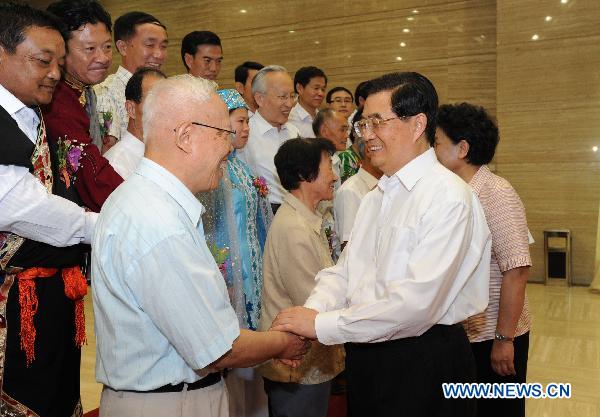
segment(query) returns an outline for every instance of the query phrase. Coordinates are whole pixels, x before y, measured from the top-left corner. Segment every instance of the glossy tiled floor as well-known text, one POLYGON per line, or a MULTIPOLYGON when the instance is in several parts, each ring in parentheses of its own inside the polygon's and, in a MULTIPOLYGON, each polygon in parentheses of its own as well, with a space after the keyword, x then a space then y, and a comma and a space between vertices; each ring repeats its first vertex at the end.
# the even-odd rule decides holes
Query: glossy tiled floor
MULTIPOLYGON (((572 384, 572 399, 527 399, 527 417, 600 417, 600 295, 590 293, 588 289, 583 287, 546 286, 537 284, 530 284, 527 289, 533 316, 533 326, 530 342, 528 382, 539 382, 545 385, 551 382, 568 382, 572 384)), ((101 387, 95 382, 94 375, 95 356, 91 296, 87 296, 86 303, 88 345, 83 349, 81 372, 81 388, 83 405, 85 412, 98 407, 101 387)))

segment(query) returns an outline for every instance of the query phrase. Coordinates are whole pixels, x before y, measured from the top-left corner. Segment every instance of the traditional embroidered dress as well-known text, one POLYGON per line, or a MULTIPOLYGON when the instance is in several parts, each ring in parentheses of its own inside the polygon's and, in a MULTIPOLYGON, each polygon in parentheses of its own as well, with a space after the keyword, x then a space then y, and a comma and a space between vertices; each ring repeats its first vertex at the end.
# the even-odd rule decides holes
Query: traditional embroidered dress
MULTIPOLYGON (((60 248, 24 239, 14 234, 0 232, 0 277, 4 278, 0 286, 0 371, 2 391, 0 402, 0 416, 82 416, 79 388, 80 345, 85 342, 85 326, 83 312, 83 297, 88 289, 80 268, 85 249, 84 245, 60 248)), ((57 154, 58 148, 48 143, 42 118, 38 131, 38 138, 35 146, 5 110, 0 107, 0 123, 4 138, 0 144, 0 164, 26 167, 45 185, 49 192, 62 196, 57 184, 59 165, 57 154)))
POLYGON ((237 157, 234 150, 228 157, 227 174, 221 182, 218 189, 210 193, 210 197, 203 196, 201 199, 207 208, 205 225, 207 240, 217 249, 227 248, 228 256, 222 269, 227 284, 230 291, 230 297, 241 327, 253 330, 257 328, 261 306, 260 305, 262 286, 262 255, 271 216, 266 195, 261 197, 249 167, 237 157))
POLYGON ((58 83, 51 104, 42 109, 44 114, 49 142, 58 146, 65 141, 69 140, 73 144, 82 148, 82 152, 77 173, 73 180, 74 191, 65 181, 60 181, 73 200, 85 206, 94 211, 99 212, 102 205, 110 194, 123 180, 106 159, 102 157, 98 148, 94 143, 90 131, 96 131, 98 121, 95 117, 94 129, 90 129, 90 117, 87 112, 92 110, 89 105, 89 97, 94 94, 90 87, 86 87, 66 74, 65 78, 58 83))

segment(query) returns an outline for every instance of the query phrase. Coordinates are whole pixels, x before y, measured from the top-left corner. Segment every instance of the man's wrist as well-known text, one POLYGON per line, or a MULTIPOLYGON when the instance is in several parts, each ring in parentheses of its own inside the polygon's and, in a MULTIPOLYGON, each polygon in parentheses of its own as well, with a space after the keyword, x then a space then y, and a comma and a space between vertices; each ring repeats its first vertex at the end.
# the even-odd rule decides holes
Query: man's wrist
POLYGON ((496 330, 494 339, 495 341, 504 342, 514 342, 514 337, 507 336, 503 334, 496 330))

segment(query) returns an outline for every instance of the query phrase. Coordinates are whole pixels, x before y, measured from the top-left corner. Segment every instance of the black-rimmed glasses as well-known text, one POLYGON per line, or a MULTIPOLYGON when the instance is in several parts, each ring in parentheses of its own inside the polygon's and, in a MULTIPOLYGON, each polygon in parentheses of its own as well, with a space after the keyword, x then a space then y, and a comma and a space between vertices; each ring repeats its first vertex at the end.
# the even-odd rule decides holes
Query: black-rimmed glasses
POLYGON ((190 122, 194 125, 211 128, 217 130, 222 131, 233 135, 237 134, 235 130, 230 130, 213 126, 198 122, 190 122))

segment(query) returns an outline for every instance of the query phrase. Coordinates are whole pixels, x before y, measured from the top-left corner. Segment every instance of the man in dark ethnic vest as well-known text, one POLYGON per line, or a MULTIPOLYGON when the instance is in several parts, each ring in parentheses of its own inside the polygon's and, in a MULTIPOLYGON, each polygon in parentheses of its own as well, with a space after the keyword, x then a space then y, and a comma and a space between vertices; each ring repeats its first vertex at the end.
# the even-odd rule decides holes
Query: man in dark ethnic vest
POLYGON ((83 209, 51 194, 63 196, 57 186, 61 169, 73 160, 74 155, 59 153, 59 149, 49 146, 44 123, 38 106, 48 104, 61 75, 60 68, 64 65, 65 47, 60 32, 60 25, 51 15, 24 5, 4 3, 0 5, 0 170, 3 180, 0 189, 0 231, 0 359, 1 388, 0 415, 21 416, 78 416, 82 414, 79 390, 80 345, 85 341, 83 301, 87 286, 80 267, 86 247, 78 242, 88 242, 95 218, 83 215, 83 209), (41 212, 38 200, 44 202, 47 211, 41 212))

